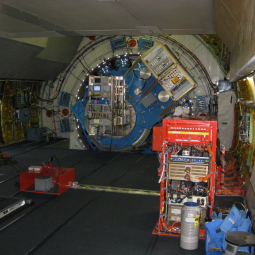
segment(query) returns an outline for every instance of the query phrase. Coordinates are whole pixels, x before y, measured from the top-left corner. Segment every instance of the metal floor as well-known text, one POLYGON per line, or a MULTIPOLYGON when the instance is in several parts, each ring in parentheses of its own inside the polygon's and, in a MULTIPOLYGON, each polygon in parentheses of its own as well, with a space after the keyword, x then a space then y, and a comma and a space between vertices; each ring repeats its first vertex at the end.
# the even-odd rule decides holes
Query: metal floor
MULTIPOLYGON (((20 192, 17 183, 19 179, 18 173, 26 171, 29 165, 39 165, 49 160, 53 154, 57 157, 62 167, 75 167, 75 180, 81 184, 85 184, 147 190, 159 191, 157 171, 159 164, 156 155, 151 155, 127 153, 99 152, 62 149, 56 148, 60 140, 49 143, 43 142, 24 142, 2 147, 2 152, 7 153, 19 162, 13 166, 7 165, 0 165, 0 196, 26 197, 33 199, 33 204, 0 221, 0 255, 41 254, 49 255, 64 254, 88 254, 113 255, 117 254, 150 255, 173 255, 184 254, 195 255, 204 254, 204 241, 200 239, 199 248, 194 251, 187 251, 180 248, 179 243, 179 238, 151 235, 158 218, 159 196, 116 193, 101 191, 70 189, 58 196, 20 192)), ((53 166, 59 167, 57 160, 53 160, 53 166)))

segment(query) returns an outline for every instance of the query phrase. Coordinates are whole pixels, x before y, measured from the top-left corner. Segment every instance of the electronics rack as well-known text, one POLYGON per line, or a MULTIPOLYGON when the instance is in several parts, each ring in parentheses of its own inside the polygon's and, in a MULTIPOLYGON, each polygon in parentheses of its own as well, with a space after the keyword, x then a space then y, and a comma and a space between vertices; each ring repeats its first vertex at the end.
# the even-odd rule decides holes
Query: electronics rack
POLYGON ((184 68, 179 60, 175 56, 172 51, 162 44, 158 42, 144 54, 142 55, 141 60, 147 67, 153 75, 158 81, 169 95, 171 96, 173 100, 177 101, 195 87, 195 82, 193 78, 184 68))
POLYGON ((217 119, 214 117, 169 117, 163 120, 162 126, 153 126, 153 150, 161 151, 161 157, 160 161, 161 165, 159 174, 160 178, 160 215, 158 223, 153 233, 156 234, 163 232, 172 234, 172 227, 173 222, 181 220, 181 214, 182 208, 185 202, 197 202, 200 206, 204 216, 212 212, 214 202, 215 184, 215 167, 217 139, 217 119))
POLYGON ((88 130, 89 136, 102 138, 109 137, 122 137, 126 135, 131 129, 130 116, 130 111, 131 110, 127 109, 125 97, 126 95, 125 86, 125 82, 124 77, 120 76, 103 77, 97 76, 89 76, 89 101, 86 112, 88 119, 88 130))

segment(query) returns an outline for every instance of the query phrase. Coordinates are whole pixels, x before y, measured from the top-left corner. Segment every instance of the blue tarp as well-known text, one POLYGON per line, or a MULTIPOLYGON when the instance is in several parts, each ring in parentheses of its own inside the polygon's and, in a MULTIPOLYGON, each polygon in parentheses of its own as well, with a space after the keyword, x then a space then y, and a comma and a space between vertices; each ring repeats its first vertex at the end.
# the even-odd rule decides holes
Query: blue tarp
POLYGON ((222 219, 217 219, 215 220, 214 220, 205 224, 206 231, 208 232, 209 236, 208 245, 208 249, 215 248, 223 249, 223 245, 224 233, 220 230, 220 226, 222 223, 223 222, 222 219))
MULTIPOLYGON (((239 221, 246 218, 246 212, 243 210, 239 211, 236 207, 237 206, 233 205, 227 216, 222 223, 220 227, 221 231, 222 231, 226 234, 227 233, 233 228, 234 228, 239 221)), ((241 230, 240 228, 240 231, 247 231, 245 230, 241 230)))
MULTIPOLYGON (((225 251, 226 247, 226 243, 225 238, 228 232, 237 231, 251 232, 251 230, 252 224, 250 219, 246 217, 246 212, 243 210, 238 210, 235 205, 233 205, 227 216, 224 220, 220 219, 218 219, 222 216, 215 213, 212 214, 213 221, 205 224, 206 231, 207 231, 209 235, 208 242, 208 249, 215 248, 224 249, 225 251)), ((249 251, 249 247, 248 246, 246 247, 239 247, 240 252, 241 251, 249 251)))

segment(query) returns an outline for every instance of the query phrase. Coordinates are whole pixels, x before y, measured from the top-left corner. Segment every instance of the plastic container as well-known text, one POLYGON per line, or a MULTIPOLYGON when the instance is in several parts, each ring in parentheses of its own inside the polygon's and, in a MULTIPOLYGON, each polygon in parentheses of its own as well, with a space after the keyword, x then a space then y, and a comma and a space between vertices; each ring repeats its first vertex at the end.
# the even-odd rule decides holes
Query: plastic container
POLYGON ((199 229, 200 211, 200 207, 198 203, 192 202, 186 202, 182 208, 181 225, 180 247, 186 250, 194 250, 198 248, 199 234, 199 229))

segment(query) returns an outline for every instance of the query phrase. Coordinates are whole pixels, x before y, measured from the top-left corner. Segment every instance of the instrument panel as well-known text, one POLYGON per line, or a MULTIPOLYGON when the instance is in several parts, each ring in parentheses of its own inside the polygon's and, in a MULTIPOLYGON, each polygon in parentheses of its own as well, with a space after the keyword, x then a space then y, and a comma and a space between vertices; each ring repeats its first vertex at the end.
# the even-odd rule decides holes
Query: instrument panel
POLYGON ((195 82, 192 77, 184 68, 181 63, 176 57, 172 51, 160 43, 158 43, 150 49, 141 57, 141 59, 150 71, 162 86, 165 90, 172 98, 173 100, 177 101, 195 87, 195 82))
POLYGON ((157 46, 150 49, 152 49, 147 55, 145 52, 145 56, 142 56, 142 58, 145 62, 150 68, 150 70, 154 75, 157 78, 159 78, 161 74, 173 64, 174 64, 173 60, 170 57, 161 45, 162 44, 154 45, 157 46))
POLYGON ((125 97, 126 97, 125 85, 125 81, 124 77, 120 76, 103 77, 97 76, 89 76, 89 100, 88 104, 86 108, 86 114, 88 118, 88 132, 89 136, 94 137, 98 137, 102 138, 109 137, 122 137, 129 133, 133 126, 132 119, 131 117, 132 113, 130 107, 126 103, 125 97))

